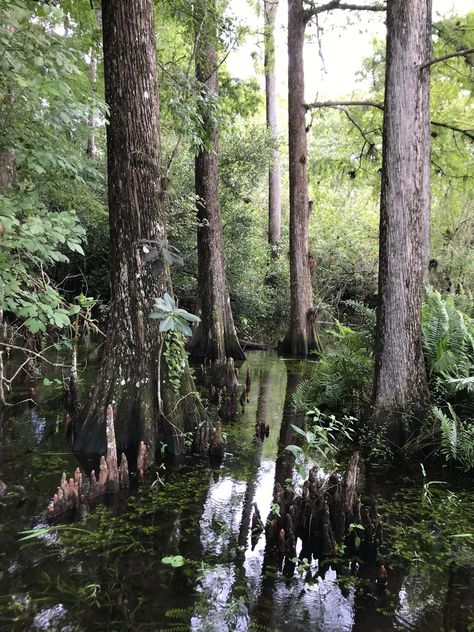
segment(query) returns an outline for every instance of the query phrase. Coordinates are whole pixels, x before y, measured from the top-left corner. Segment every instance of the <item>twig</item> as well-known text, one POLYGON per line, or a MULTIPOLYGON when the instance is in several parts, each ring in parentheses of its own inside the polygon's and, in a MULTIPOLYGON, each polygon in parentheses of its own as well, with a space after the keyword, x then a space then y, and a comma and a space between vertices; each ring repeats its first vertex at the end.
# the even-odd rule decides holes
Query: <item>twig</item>
POLYGON ((24 352, 39 358, 46 363, 51 366, 56 367, 66 368, 70 368, 70 365, 67 365, 58 363, 54 363, 46 359, 42 354, 38 353, 26 348, 13 345, 8 343, 0 342, 0 346, 24 352))
POLYGON ((466 136, 467 137, 471 140, 474 141, 474 133, 469 130, 465 130, 456 126, 446 123, 432 120, 431 123, 432 125, 448 129, 454 132, 456 132, 466 136))
POLYGON ((197 391, 192 391, 184 395, 177 401, 175 406, 174 406, 173 410, 168 413, 170 415, 172 415, 176 410, 178 406, 181 402, 183 400, 187 397, 191 395, 196 395, 198 394, 197 391))
POLYGON ((26 403, 32 403, 36 405, 37 403, 36 401, 31 398, 27 398, 27 399, 12 403, 5 403, 5 407, 13 407, 26 403))

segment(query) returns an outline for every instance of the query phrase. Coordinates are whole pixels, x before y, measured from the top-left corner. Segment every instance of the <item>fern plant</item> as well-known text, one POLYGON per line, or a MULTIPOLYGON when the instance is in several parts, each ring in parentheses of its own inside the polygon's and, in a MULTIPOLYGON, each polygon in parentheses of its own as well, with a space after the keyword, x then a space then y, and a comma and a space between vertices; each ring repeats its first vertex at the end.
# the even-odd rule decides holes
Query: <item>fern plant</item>
POLYGON ((357 314, 359 322, 352 327, 342 324, 336 320, 334 329, 329 332, 333 342, 321 353, 319 362, 314 364, 311 377, 299 384, 293 396, 293 403, 296 409, 307 411, 312 408, 327 410, 331 412, 358 416, 363 415, 369 405, 374 365, 375 311, 356 301, 347 301, 346 305, 357 314))
POLYGON ((449 401, 453 401, 471 393, 474 389, 474 321, 466 314, 460 311, 456 306, 454 297, 449 296, 444 299, 439 292, 427 287, 426 298, 422 312, 422 321, 423 341, 425 358, 431 389, 435 395, 449 401))
POLYGON ((447 462, 452 461, 459 463, 466 471, 474 468, 474 424, 472 420, 463 420, 459 418, 451 404, 448 404, 449 415, 436 406, 432 409, 434 417, 438 420, 440 427, 441 441, 440 448, 440 452, 447 462))

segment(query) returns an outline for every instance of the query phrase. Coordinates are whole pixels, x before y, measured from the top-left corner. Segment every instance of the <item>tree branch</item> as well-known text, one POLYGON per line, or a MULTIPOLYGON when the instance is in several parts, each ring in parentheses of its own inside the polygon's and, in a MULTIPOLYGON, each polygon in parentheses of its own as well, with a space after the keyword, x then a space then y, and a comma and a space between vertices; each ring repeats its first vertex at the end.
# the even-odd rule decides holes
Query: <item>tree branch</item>
POLYGON ((386 5, 382 4, 364 5, 348 3, 342 3, 341 0, 331 0, 325 4, 317 6, 313 0, 309 0, 305 3, 309 6, 304 12, 306 21, 308 21, 313 17, 321 13, 333 10, 341 10, 370 11, 375 12, 382 11, 386 11, 386 5))
POLYGON ((470 49, 465 49, 448 53, 437 58, 435 58, 421 65, 419 69, 423 69, 431 66, 435 64, 446 60, 455 57, 461 56, 465 56, 470 54, 474 54, 474 48, 468 48, 470 49))
POLYGON ((365 132, 358 122, 357 121, 350 113, 347 109, 348 108, 340 107, 341 111, 343 111, 350 122, 354 125, 361 135, 364 140, 369 146, 373 145, 372 141, 368 138, 365 132))
POLYGON ((40 359, 49 365, 54 367, 69 368, 71 367, 68 365, 58 363, 54 363, 45 358, 41 353, 38 353, 26 348, 13 345, 8 343, 0 342, 0 346, 24 352, 40 359))
POLYGON ((451 124, 446 123, 432 120, 431 125, 448 129, 454 132, 459 133, 467 137, 472 141, 474 141, 474 131, 468 130, 463 129, 458 127, 451 124))
POLYGON ((384 108, 383 103, 366 100, 356 100, 354 101, 334 101, 316 102, 305 104, 305 108, 307 111, 309 110, 328 107, 329 108, 337 108, 357 106, 368 107, 373 107, 383 111, 384 108))
MULTIPOLYGON (((384 107, 383 103, 371 101, 366 101, 357 100, 353 101, 337 101, 317 102, 304 105, 306 111, 319 108, 332 108, 341 110, 345 107, 359 106, 364 107, 373 107, 383 111, 384 107)), ((463 129, 451 124, 443 122, 431 120, 431 125, 448 129, 454 132, 461 134, 474 141, 474 130, 467 129, 463 129)))

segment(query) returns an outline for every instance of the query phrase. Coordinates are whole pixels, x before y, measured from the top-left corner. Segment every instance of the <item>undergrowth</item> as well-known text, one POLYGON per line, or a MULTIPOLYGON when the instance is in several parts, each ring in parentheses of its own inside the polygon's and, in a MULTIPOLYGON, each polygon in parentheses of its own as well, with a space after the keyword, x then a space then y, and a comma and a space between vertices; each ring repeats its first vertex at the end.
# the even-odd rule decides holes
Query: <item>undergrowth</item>
MULTIPOLYGON (((427 287, 422 312, 423 348, 431 396, 431 409, 422 424, 407 418, 407 427, 416 426, 416 449, 422 449, 429 443, 434 443, 438 454, 447 462, 455 462, 466 470, 474 468, 474 349, 474 321, 469 314, 473 311, 471 294, 465 292, 460 296, 442 296, 437 290, 427 287)), ((331 340, 320 354, 319 362, 313 364, 312 375, 298 386, 292 399, 295 408, 308 414, 316 409, 326 413, 355 416, 359 419, 359 441, 369 448, 372 456, 385 458, 387 453, 380 441, 379 433, 369 423, 373 382, 376 315, 374 309, 356 301, 347 301, 346 305, 357 324, 349 326, 336 320, 334 328, 330 332, 331 340)), ((413 428, 409 429, 413 439, 413 428)))

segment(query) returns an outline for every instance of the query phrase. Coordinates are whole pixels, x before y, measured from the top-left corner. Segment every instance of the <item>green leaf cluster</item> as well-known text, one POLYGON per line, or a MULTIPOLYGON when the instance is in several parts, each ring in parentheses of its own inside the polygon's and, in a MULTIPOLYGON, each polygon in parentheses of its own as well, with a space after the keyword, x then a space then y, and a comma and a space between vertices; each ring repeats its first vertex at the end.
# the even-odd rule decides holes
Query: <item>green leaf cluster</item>
POLYGON ((200 322, 200 317, 190 313, 186 310, 177 307, 175 300, 166 292, 163 297, 155 298, 153 309, 148 318, 160 320, 159 331, 163 333, 172 331, 181 333, 186 336, 192 336, 192 331, 188 323, 194 324, 200 322))

